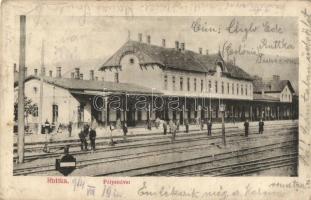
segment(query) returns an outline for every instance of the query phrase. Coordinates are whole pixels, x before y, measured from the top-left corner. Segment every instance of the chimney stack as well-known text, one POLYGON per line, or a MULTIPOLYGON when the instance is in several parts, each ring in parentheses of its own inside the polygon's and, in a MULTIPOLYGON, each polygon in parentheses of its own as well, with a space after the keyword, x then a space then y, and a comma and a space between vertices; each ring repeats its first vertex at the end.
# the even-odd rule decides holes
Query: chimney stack
POLYGON ((166 47, 166 40, 164 39, 162 39, 162 46, 165 47, 166 47))
POLYGON ((38 69, 36 67, 34 70, 34 75, 37 76, 38 74, 38 69))
POLYGON ((175 41, 175 50, 177 50, 178 52, 179 48, 179 42, 177 41, 175 41))
POLYGON ((185 51, 185 43, 183 42, 184 43, 180 43, 181 49, 181 51, 185 51))
POLYGON ((57 78, 61 78, 61 67, 57 67, 56 76, 57 78))
POLYGON ((52 70, 49 70, 49 76, 52 77, 52 70))
POLYGON ((139 33, 138 36, 138 41, 141 42, 142 42, 142 33, 139 33))
POLYGON ((150 44, 151 44, 151 39, 150 35, 147 35, 147 43, 150 44))
POLYGON ((96 75, 95 80, 98 81, 98 76, 97 77, 96 75))
POLYGON ((83 73, 80 74, 80 79, 83 80, 83 73))
POLYGON ((94 70, 90 70, 90 80, 94 80, 94 70))
POLYGON ((199 48, 199 54, 202 54, 202 48, 199 48))
POLYGON ((74 79, 75 77, 74 78, 75 74, 74 72, 71 72, 71 78, 74 79))
POLYGON ((206 55, 209 55, 209 51, 210 50, 206 49, 206 55))
POLYGON ((273 80, 275 81, 279 81, 280 80, 280 76, 278 75, 273 75, 273 80))
POLYGON ((14 72, 17 72, 17 67, 15 62, 14 65, 14 72))
POLYGON ((41 70, 41 75, 44 76, 45 76, 45 67, 42 67, 41 70))
POLYGON ((75 79, 79 79, 80 77, 80 69, 79 68, 75 68, 75 79))

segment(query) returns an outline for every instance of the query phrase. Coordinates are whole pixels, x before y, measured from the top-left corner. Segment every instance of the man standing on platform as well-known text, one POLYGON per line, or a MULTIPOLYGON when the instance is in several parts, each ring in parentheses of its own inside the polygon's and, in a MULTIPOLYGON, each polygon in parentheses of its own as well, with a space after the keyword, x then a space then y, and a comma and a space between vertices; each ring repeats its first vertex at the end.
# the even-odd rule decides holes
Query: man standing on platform
POLYGON ((211 136, 212 123, 211 120, 208 120, 207 126, 208 132, 208 134, 206 135, 211 136))
POLYGON ((189 131, 189 123, 188 119, 186 119, 184 120, 185 126, 185 132, 188 133, 189 131))
POLYGON ((163 122, 163 130, 165 136, 167 133, 167 123, 164 119, 163 122))
POLYGON ((91 147, 91 148, 94 152, 96 149, 95 145, 97 144, 95 143, 96 137, 96 132, 94 128, 91 128, 90 133, 89 131, 89 136, 91 147))
POLYGON ((247 119, 244 124, 245 130, 245 137, 248 137, 249 127, 249 123, 247 119))
POLYGON ((259 124, 259 134, 263 134, 264 128, 264 123, 262 119, 260 119, 259 124))

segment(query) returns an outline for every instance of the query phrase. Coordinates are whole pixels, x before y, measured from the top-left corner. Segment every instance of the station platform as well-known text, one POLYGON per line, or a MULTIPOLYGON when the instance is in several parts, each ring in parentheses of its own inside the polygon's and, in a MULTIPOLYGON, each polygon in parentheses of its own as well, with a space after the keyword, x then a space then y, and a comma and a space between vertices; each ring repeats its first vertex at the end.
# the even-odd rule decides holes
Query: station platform
MULTIPOLYGON (((47 135, 43 134, 33 134, 25 136, 25 143, 27 144, 43 142, 49 141, 50 142, 58 142, 70 140, 78 140, 79 138, 78 133, 79 135, 79 130, 73 130, 71 137, 69 137, 68 131, 58 132, 51 133, 47 135)), ((163 133, 163 129, 161 125, 158 129, 154 127, 149 131, 146 127, 128 127, 128 131, 127 135, 130 136, 138 135, 155 134, 159 134, 163 133)), ((116 129, 111 132, 109 128, 103 127, 99 127, 96 129, 97 137, 110 137, 110 136, 114 137, 123 136, 123 132, 122 129, 116 129)), ((277 120, 279 121, 273 120, 275 121, 264 121, 265 126, 292 123, 294 122, 298 124, 298 120, 277 120)), ((225 123, 225 128, 233 128, 244 129, 244 122, 240 122, 236 123, 225 123)), ((189 132, 196 131, 200 131, 200 125, 189 125, 189 132)), ((212 127, 212 131, 223 128, 221 123, 215 123, 212 127)), ((250 128, 258 126, 258 121, 253 121, 249 123, 250 128)), ((179 132, 185 132, 185 126, 180 124, 179 132)), ((207 127, 205 123, 202 131, 207 131, 207 127)), ((17 135, 14 135, 14 142, 16 145, 17 139, 17 135)), ((168 128, 169 131, 169 125, 168 128)))

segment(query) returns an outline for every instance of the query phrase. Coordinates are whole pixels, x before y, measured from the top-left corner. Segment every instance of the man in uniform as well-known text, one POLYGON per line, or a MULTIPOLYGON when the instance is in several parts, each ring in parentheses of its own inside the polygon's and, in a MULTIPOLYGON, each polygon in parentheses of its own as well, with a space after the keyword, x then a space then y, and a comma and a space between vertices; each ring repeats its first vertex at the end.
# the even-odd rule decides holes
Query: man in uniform
POLYGON ((95 144, 96 136, 96 132, 94 128, 93 127, 90 131, 89 136, 91 147, 91 148, 94 152, 96 149, 95 147, 96 143, 95 144))
POLYGON ((260 119, 259 124, 259 134, 263 134, 264 128, 264 123, 262 119, 260 119))
POLYGON ((206 135, 211 136, 212 123, 211 120, 208 120, 207 126, 208 132, 208 134, 206 135))
POLYGON ((245 137, 248 137, 249 127, 249 123, 247 119, 244 124, 245 130, 245 137))

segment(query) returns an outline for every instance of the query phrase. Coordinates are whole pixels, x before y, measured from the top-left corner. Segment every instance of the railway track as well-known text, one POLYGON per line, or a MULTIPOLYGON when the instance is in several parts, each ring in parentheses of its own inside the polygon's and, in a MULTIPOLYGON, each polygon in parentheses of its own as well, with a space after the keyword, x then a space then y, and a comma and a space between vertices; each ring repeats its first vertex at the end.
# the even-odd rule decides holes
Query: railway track
MULTIPOLYGON (((261 169, 265 169, 264 166, 268 166, 270 167, 276 164, 281 164, 281 162, 286 162, 290 161, 290 164, 293 165, 297 163, 298 153, 293 144, 294 140, 289 141, 261 146, 248 149, 242 154, 238 155, 231 155, 240 151, 222 153, 214 156, 214 158, 203 162, 197 163, 186 164, 182 166, 174 167, 167 169, 162 169, 155 172, 148 173, 142 173, 136 172, 136 176, 232 176, 236 174, 246 174, 247 170, 259 168, 261 169), (281 149, 281 148, 285 148, 292 151, 292 153, 277 155, 273 157, 269 156, 260 159, 237 163, 233 164, 221 165, 217 165, 217 163, 228 162, 234 160, 241 159, 241 157, 258 155, 259 154, 269 154, 273 151, 281 149), (210 167, 202 169, 201 166, 204 165, 210 165, 210 167), (223 170, 227 170, 227 172, 219 173, 223 170), (194 168, 196 170, 190 171, 186 171, 194 168), (240 167, 239 172, 235 169, 240 167), (278 158, 282 158, 278 160, 273 160, 278 158), (291 155, 291 158, 286 157, 291 155)), ((115 174, 111 174, 109 175, 115 176, 115 174)))
MULTIPOLYGON (((169 143, 168 138, 171 136, 165 136, 161 135, 156 137, 150 136, 147 138, 137 138, 133 140, 126 140, 126 145, 115 147, 105 146, 107 147, 101 147, 97 148, 97 152, 106 151, 113 151, 126 149, 131 148, 135 148, 135 147, 139 148, 148 146, 165 145, 169 143), (138 142, 140 141, 144 141, 147 143, 139 144, 134 144, 130 145, 127 143, 134 142, 138 142), (160 140, 161 141, 156 141, 156 140, 160 140)), ((174 142, 179 143, 187 141, 191 142, 192 141, 212 139, 217 138, 221 138, 221 135, 217 135, 211 136, 206 137, 206 133, 197 133, 193 134, 189 133, 191 134, 182 134, 177 136, 177 140, 174 142)), ((61 156, 63 153, 63 149, 64 145, 60 145, 62 146, 57 147, 57 150, 51 153, 45 153, 26 156, 25 157, 25 161, 27 162, 32 161, 38 159, 56 157, 61 156)), ((231 133, 226 135, 228 137, 232 137, 240 135, 240 129, 236 129, 238 130, 231 131, 231 133)), ((84 154, 90 152, 82 152, 78 149, 77 151, 72 151, 71 154, 75 155, 79 155, 84 154)), ((98 142, 97 147, 101 145, 109 145, 106 143, 98 142)), ((287 127, 282 127, 285 128, 296 128, 292 126, 285 126, 287 127)), ((12 161, 16 161, 17 157, 17 155, 15 155, 13 159, 15 159, 12 161)), ((267 129, 266 130, 266 131, 275 129, 275 127, 267 129)), ((251 128, 250 132, 254 131, 251 128)), ((29 147, 27 151, 30 151, 29 147)), ((69 145, 72 147, 76 147, 69 145)), ((124 142, 123 139, 122 142, 124 142)), ((219 131, 218 134, 220 133, 219 131)))
MULTIPOLYGON (((137 159, 149 156, 152 156, 163 155, 163 153, 167 153, 166 154, 174 152, 195 151, 202 148, 210 149, 211 148, 216 148, 213 146, 218 145, 222 144, 221 140, 216 143, 213 144, 215 145, 208 144, 190 145, 190 146, 175 148, 170 147, 168 148, 152 151, 138 153, 130 154, 126 154, 117 156, 105 157, 93 159, 87 159, 82 161, 78 161, 77 164, 78 169, 81 168, 96 164, 101 164, 118 161, 132 159, 137 159)), ((49 165, 17 169, 14 170, 14 175, 26 175, 38 173, 44 173, 51 171, 55 171, 54 163, 49 165)), ((262 134, 257 136, 258 137, 249 138, 245 138, 237 140, 232 136, 233 138, 230 140, 228 140, 228 144, 232 143, 241 142, 248 140, 248 142, 252 140, 254 141, 258 139, 259 138, 263 138, 262 134)), ((283 134, 276 134, 275 137, 278 137, 283 134)), ((220 139, 220 137, 216 138, 213 139, 220 139)), ((268 136, 271 138, 272 136, 273 135, 268 136)))

